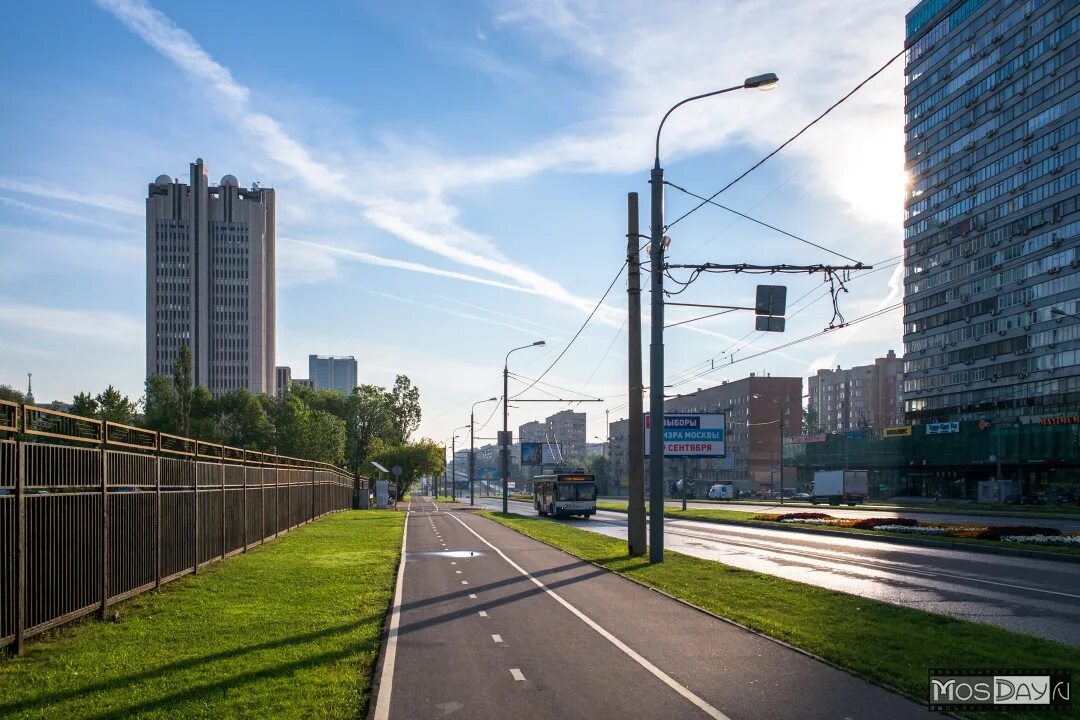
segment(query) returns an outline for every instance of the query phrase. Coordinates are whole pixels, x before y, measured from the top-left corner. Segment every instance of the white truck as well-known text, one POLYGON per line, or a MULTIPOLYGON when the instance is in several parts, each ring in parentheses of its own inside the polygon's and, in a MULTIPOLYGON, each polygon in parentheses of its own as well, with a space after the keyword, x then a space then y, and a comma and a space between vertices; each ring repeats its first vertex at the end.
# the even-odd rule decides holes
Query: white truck
POLYGON ((815 472, 811 495, 811 502, 816 505, 820 502, 827 502, 831 505, 838 505, 844 503, 853 506, 868 499, 869 491, 868 470, 829 470, 815 472))

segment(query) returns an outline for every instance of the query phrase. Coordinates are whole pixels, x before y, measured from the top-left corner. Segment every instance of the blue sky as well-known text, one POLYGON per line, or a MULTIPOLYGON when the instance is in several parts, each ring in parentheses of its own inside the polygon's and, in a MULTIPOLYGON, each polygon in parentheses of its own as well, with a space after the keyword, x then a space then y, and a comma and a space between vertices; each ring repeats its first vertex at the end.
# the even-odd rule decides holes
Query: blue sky
MULTIPOLYGON (((144 362, 144 216, 146 185, 163 172, 186 180, 188 163, 202 156, 214 180, 229 172, 278 192, 278 360, 303 377, 308 353, 356 355, 362 381, 387 385, 402 371, 421 387, 425 417, 420 433, 441 441, 466 422, 471 402, 501 393, 500 369, 505 350, 544 337, 547 347, 515 354, 511 369, 533 378, 558 355, 610 282, 624 259, 626 192, 640 192, 643 231, 648 219, 647 182, 656 123, 674 101, 772 70, 782 78, 775 92, 742 91, 685 106, 665 126, 661 152, 668 179, 699 194, 712 194, 864 78, 902 47, 905 1, 818 2, 683 0, 662 3, 540 0, 384 3, 336 0, 320 3, 207 4, 159 0, 68 0, 56 3, 6 3, 0 11, 0 66, 7 96, 0 122, 0 382, 23 388, 31 371, 38 400, 63 399, 113 383, 134 397, 141 396, 144 362)), ((718 199, 727 205, 868 263, 902 254, 903 68, 898 61, 805 136, 718 199)), ((678 386, 682 392, 756 372, 804 376, 818 366, 860 364, 902 345, 899 311, 782 351, 722 367, 724 363, 822 329, 833 315, 827 296, 790 318, 785 335, 751 334, 753 316, 739 312, 667 331, 668 382, 688 379, 682 371, 717 357, 718 371, 678 386)), ((621 279, 593 321, 544 381, 609 400, 589 406, 589 435, 604 435, 603 408, 625 417, 625 283, 621 279)), ((672 228, 671 262, 813 263, 843 261, 714 208, 704 208, 672 228)), ((898 267, 853 279, 840 307, 849 320, 898 301, 902 285, 898 267)), ((748 304, 758 277, 705 276, 679 299, 698 303, 748 304)), ((819 298, 820 278, 788 276, 789 300, 819 298)), ((529 404, 511 412, 512 427, 567 406, 529 404)), ((691 207, 694 201, 669 189, 668 219, 691 207)), ((696 315, 692 309, 669 308, 669 323, 696 315)))

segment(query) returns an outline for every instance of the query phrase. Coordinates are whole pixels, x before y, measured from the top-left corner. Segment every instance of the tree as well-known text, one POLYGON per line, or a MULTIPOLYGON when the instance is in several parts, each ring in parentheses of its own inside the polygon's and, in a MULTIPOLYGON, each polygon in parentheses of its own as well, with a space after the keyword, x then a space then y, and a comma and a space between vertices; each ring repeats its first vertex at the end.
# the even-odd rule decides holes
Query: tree
POLYGON ((217 401, 217 434, 225 444, 237 447, 266 451, 272 450, 274 446, 274 429, 264 405, 248 389, 236 389, 221 396, 217 401))
POLYGON ((8 385, 2 384, 0 387, 0 400, 4 400, 21 404, 25 404, 26 400, 26 396, 24 394, 8 385))
POLYGON ((150 375, 145 382, 145 394, 142 402, 144 407, 143 424, 147 429, 172 434, 178 434, 182 431, 179 401, 176 391, 176 387, 170 379, 161 375, 150 375))
POLYGON ((217 401, 206 387, 196 386, 189 393, 189 405, 187 421, 187 427, 182 427, 183 433, 186 437, 192 437, 209 442, 220 442, 220 437, 217 426, 218 418, 218 408, 217 401))
POLYGON ((302 457, 322 462, 339 465, 345 460, 346 432, 345 422, 328 412, 320 410, 313 410, 310 414, 305 433, 305 444, 302 457))
POLYGON ((91 418, 96 418, 98 413, 98 403, 96 399, 88 393, 84 392, 74 396, 70 414, 91 418))
POLYGON ((96 396, 95 400, 97 407, 97 417, 101 420, 124 424, 131 424, 135 414, 135 405, 128 397, 123 395, 111 383, 104 391, 96 396))
POLYGON ((181 346, 179 356, 173 367, 173 380, 180 411, 180 428, 184 436, 191 436, 191 418, 193 398, 192 361, 190 348, 186 344, 181 346))
POLYGON ((611 464, 608 458, 602 455, 597 455, 589 458, 586 462, 585 466, 588 472, 595 476, 598 492, 605 494, 609 493, 609 487, 611 480, 611 464))
POLYGON ((398 375, 395 380, 395 384, 391 392, 391 403, 393 431, 392 444, 405 444, 419 426, 421 418, 421 410, 419 398, 419 389, 412 385, 411 380, 405 375, 398 375))
POLYGON ((356 387, 348 399, 346 420, 347 430, 346 458, 349 468, 358 473, 368 461, 373 442, 378 438, 389 438, 393 431, 391 395, 378 386, 366 384, 356 387))
POLYGON ((389 469, 399 465, 403 471, 401 475, 387 478, 395 487, 396 497, 401 498, 423 477, 441 474, 444 466, 443 446, 427 438, 416 442, 408 442, 391 445, 378 440, 373 445, 371 458, 389 469))

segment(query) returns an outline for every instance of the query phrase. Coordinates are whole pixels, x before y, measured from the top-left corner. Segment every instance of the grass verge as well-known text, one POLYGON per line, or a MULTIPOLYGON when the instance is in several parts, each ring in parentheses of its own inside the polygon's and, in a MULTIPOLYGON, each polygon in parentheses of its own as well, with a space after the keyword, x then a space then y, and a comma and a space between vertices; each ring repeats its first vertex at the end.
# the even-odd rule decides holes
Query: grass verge
POLYGON ((357 718, 368 700, 373 669, 379 651, 384 618, 393 593, 405 514, 383 511, 349 512, 330 516, 291 532, 274 542, 137 597, 119 606, 120 622, 89 621, 66 626, 32 640, 24 656, 0 662, 0 718, 164 718, 220 718, 227 717, 284 718, 357 718))
MULTIPOLYGON (((829 533, 840 532, 854 535, 910 539, 915 538, 921 541, 938 543, 946 547, 959 544, 998 548, 1004 547, 1026 551, 1036 557, 1041 553, 1053 554, 1080 555, 1080 548, 1048 545, 1034 545, 1019 543, 1003 543, 999 541, 970 538, 946 537, 927 535, 915 535, 857 528, 833 526, 825 527, 801 523, 784 523, 752 519, 752 514, 741 511, 721 509, 690 509, 683 511, 678 509, 665 507, 664 516, 672 519, 693 520, 705 522, 721 522, 727 524, 738 524, 781 531, 795 527, 817 532, 825 531, 829 533)), ((617 512, 627 512, 627 503, 616 501, 597 501, 597 508, 617 512)), ((806 512, 800 508, 791 508, 789 512, 806 512)), ((815 511, 828 513, 827 507, 815 511)))
MULTIPOLYGON (((645 559, 627 557, 625 541, 545 519, 484 511, 483 515, 526 535, 555 546, 582 559, 621 574, 816 655, 876 683, 892 686, 915 698, 926 698, 929 668, 1071 668, 1075 677, 1080 671, 1080 650, 996 627, 892 605, 667 551, 663 564, 651 565, 645 559)), ((1039 713, 1026 714, 982 713, 993 718, 1043 717, 1039 713)))

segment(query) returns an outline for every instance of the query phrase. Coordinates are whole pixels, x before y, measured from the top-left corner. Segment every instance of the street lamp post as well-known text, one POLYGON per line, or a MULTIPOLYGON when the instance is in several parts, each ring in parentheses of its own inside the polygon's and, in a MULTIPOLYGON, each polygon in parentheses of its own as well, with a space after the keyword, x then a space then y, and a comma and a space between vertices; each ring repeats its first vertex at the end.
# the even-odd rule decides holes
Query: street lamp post
POLYGON ((456 435, 458 431, 466 429, 471 429, 471 425, 464 425, 459 428, 455 428, 452 435, 451 454, 451 500, 456 501, 456 435))
POLYGON ((512 349, 506 354, 504 361, 503 384, 503 430, 501 442, 502 510, 504 514, 508 512, 508 488, 509 466, 508 419, 508 358, 513 352, 531 347, 540 347, 546 344, 543 339, 530 344, 512 349))
POLYGON ((663 336, 664 314, 663 284, 664 262, 664 174, 659 157, 660 134, 667 119, 675 109, 689 102, 745 88, 772 89, 779 82, 776 74, 769 73, 745 79, 743 84, 687 98, 672 106, 662 118, 656 134, 654 164, 650 177, 651 189, 651 216, 650 251, 651 269, 650 409, 651 424, 649 461, 650 501, 649 507, 650 563, 663 562, 663 514, 664 510, 663 495, 664 486, 663 469, 663 419, 664 355, 663 336))
POLYGON ((498 401, 496 396, 485 400, 478 401, 472 404, 470 412, 470 421, 469 425, 470 435, 469 476, 470 505, 474 505, 475 460, 474 437, 474 417, 476 405, 486 402, 498 401))
POLYGON ((664 279, 664 172, 660 164, 660 133, 672 112, 691 101, 744 89, 772 90, 779 81, 773 72, 745 79, 742 84, 681 100, 665 113, 657 130, 656 154, 654 154, 650 179, 652 202, 652 222, 649 251, 651 283, 652 336, 649 346, 649 411, 652 427, 649 438, 649 562, 663 562, 664 558, 664 279))

